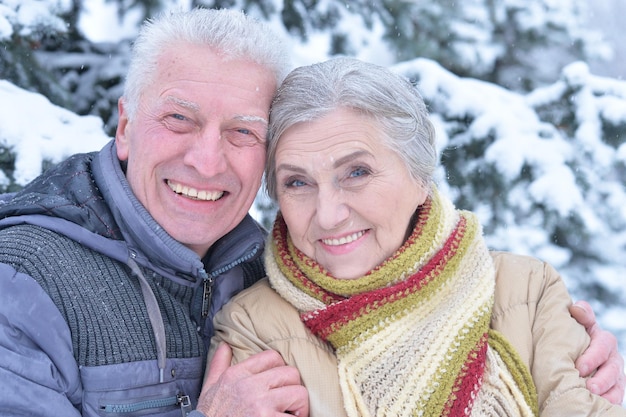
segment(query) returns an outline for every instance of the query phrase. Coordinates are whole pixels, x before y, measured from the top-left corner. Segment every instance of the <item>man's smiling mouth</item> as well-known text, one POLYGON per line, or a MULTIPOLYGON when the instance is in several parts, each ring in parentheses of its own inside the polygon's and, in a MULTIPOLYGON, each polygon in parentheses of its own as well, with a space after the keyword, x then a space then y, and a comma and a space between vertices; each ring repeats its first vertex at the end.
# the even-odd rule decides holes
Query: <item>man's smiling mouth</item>
POLYGON ((169 180, 168 179, 167 183, 170 188, 176 193, 191 199, 206 201, 215 201, 219 199, 224 195, 224 191, 214 191, 198 190, 194 188, 175 183, 169 180))

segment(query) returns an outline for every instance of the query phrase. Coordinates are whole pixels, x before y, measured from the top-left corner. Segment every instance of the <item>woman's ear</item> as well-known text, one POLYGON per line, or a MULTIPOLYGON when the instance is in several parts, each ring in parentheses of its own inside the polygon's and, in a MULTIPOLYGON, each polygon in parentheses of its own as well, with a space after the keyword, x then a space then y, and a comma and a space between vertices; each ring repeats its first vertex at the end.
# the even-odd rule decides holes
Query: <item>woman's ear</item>
POLYGON ((417 207, 418 207, 422 206, 430 195, 432 190, 430 185, 429 183, 427 184, 423 181, 418 181, 418 186, 420 191, 418 195, 418 202, 417 207))

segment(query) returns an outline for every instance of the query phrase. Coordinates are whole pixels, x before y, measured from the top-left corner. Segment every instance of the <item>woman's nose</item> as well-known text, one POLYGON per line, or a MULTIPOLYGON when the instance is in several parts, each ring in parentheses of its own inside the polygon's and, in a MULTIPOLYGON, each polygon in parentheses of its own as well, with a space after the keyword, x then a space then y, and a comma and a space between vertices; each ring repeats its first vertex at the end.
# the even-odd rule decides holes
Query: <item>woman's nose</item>
POLYGON ((321 227, 327 230, 331 230, 338 227, 349 218, 350 210, 349 206, 346 203, 346 196, 344 191, 334 186, 329 186, 325 187, 321 186, 318 194, 316 215, 318 223, 321 227))

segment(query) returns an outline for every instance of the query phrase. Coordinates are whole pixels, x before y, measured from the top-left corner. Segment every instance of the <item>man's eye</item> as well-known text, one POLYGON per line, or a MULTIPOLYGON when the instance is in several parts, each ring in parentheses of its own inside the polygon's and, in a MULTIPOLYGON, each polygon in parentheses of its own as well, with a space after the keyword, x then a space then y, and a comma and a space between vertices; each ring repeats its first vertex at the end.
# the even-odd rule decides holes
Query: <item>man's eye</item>
POLYGON ((192 131, 195 127, 193 120, 180 113, 172 113, 166 115, 162 120, 162 122, 166 128, 175 133, 188 133, 192 131))
POLYGON ((256 135, 254 131, 244 128, 238 128, 233 130, 228 130, 222 133, 222 137, 235 146, 239 147, 254 146, 264 142, 256 135))

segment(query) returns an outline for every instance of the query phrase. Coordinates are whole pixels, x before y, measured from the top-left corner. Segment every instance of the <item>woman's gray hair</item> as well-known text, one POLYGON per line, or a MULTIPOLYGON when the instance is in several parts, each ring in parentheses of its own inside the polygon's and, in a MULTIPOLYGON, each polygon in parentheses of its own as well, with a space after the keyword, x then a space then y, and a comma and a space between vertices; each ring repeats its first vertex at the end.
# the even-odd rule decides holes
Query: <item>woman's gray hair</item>
POLYGON ((278 86, 290 68, 289 55, 279 36, 263 23, 238 11, 226 9, 207 9, 197 8, 190 11, 170 12, 164 13, 153 19, 148 20, 143 24, 138 36, 134 42, 124 90, 124 102, 131 118, 135 113, 144 89, 152 83, 156 75, 158 58, 171 46, 184 47, 184 44, 204 45, 228 59, 247 59, 271 70, 276 76, 278 86))
POLYGON ((351 58, 343 57, 316 64, 297 68, 288 75, 279 89, 271 107, 268 140, 267 159, 265 175, 267 192, 271 198, 276 199, 276 186, 275 159, 278 142, 286 130, 299 123, 318 120, 338 108, 348 108, 370 117, 377 122, 383 133, 381 140, 402 159, 411 176, 416 180, 426 185, 430 184, 437 162, 437 154, 435 140, 435 132, 423 99, 409 80, 384 67, 351 58))

